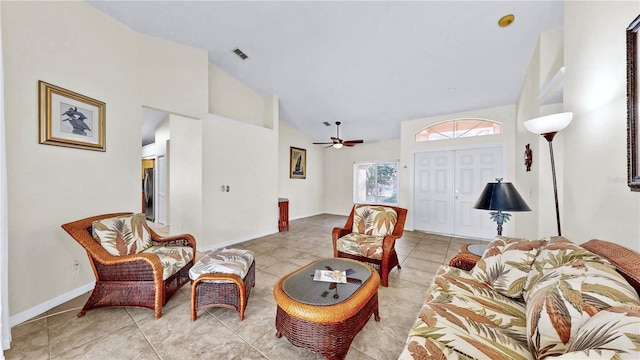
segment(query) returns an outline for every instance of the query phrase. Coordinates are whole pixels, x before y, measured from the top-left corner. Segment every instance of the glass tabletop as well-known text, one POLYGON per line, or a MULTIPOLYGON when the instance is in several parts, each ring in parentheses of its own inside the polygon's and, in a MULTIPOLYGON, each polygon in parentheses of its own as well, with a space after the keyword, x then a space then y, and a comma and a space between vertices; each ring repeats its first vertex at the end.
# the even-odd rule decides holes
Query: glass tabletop
POLYGON ((487 249, 487 245, 483 244, 472 244, 467 247, 468 251, 473 254, 480 256, 483 256, 486 249, 487 249))
POLYGON ((356 292, 371 276, 371 271, 369 267, 365 266, 358 262, 335 258, 317 261, 297 271, 284 280, 282 284, 282 289, 287 296, 296 301, 311 305, 334 305, 346 300, 356 292), (338 270, 347 272, 347 283, 336 283, 313 280, 314 276, 316 270, 338 270))

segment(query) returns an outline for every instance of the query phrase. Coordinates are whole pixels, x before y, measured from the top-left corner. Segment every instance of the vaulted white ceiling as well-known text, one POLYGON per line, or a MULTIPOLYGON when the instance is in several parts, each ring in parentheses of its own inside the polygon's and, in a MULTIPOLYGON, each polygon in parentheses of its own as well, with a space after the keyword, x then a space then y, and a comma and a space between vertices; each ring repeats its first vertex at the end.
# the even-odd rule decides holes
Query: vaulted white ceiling
POLYGON ((262 95, 275 94, 280 98, 280 118, 310 136, 315 141, 326 141, 335 134, 335 126, 327 127, 322 123, 341 121, 341 139, 363 139, 367 142, 399 138, 401 121, 515 103, 540 32, 563 25, 564 2, 557 1, 379 1, 375 2, 355 1, 282 1, 169 1, 88 1, 91 5, 115 18, 138 32, 205 49, 210 61, 262 95), (496 22, 506 14, 515 14, 515 20, 511 26, 502 29, 496 22), (232 51, 239 47, 249 58, 243 61, 232 51))

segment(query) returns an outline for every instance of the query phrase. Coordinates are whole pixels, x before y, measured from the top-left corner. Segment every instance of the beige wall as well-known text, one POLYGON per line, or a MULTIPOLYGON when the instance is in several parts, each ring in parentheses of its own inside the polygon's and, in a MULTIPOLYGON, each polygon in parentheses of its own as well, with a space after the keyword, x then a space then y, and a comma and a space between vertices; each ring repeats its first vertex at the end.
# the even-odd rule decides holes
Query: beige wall
POLYGON ((198 243, 199 247, 210 248, 238 242, 258 236, 277 232, 278 205, 277 201, 278 195, 278 129, 269 129, 214 115, 210 115, 203 123, 203 184, 205 184, 203 191, 203 236, 198 243), (230 192, 221 192, 222 185, 229 186, 230 192))
MULTIPOLYGON (((390 140, 378 142, 360 144, 350 148, 346 147, 339 149, 329 148, 324 150, 323 198, 324 200, 323 206, 324 212, 333 214, 348 215, 353 205, 353 168, 354 162, 367 161, 394 161, 400 159, 400 151, 399 140, 390 140)), ((401 182, 404 173, 401 168, 398 175, 401 182)))
MULTIPOLYGON (((141 103, 153 108, 198 119, 205 117, 208 112, 208 59, 207 54, 204 50, 178 44, 165 40, 141 34, 135 33, 138 38, 137 47, 137 60, 140 62, 135 75, 139 84, 141 103)), ((118 64, 110 65, 117 69, 118 64)))
POLYGON ((610 240, 640 252, 640 193, 632 193, 627 186, 626 145, 626 54, 625 29, 640 12, 640 1, 590 2, 565 1, 565 39, 564 56, 567 69, 564 84, 564 110, 574 112, 574 118, 570 126, 563 130, 564 142, 564 180, 562 184, 564 190, 563 235, 576 242, 582 242, 594 238, 610 240))
POLYGON ((289 219, 296 219, 322 213, 324 212, 323 196, 324 180, 324 165, 323 160, 325 152, 333 150, 320 145, 313 145, 311 138, 284 122, 280 120, 279 131, 279 143, 278 147, 279 151, 278 180, 278 198, 289 198, 289 219), (292 179, 289 177, 290 171, 290 147, 294 147, 306 149, 307 153, 307 170, 306 179, 292 179))
POLYGON ((265 101, 263 97, 212 63, 209 63, 209 113, 215 114, 224 117, 237 120, 264 127, 273 128, 273 123, 269 115, 265 115, 265 101))
POLYGON ((202 161, 203 235, 198 241, 198 247, 209 248, 224 246, 263 235, 277 232, 278 206, 278 131, 279 105, 277 96, 262 96, 249 88, 211 63, 207 66, 209 70, 209 115, 203 120, 202 135, 202 161), (229 192, 220 191, 223 185, 230 188, 229 192))
POLYGON ((141 109, 136 76, 137 62, 136 57, 137 35, 83 3, 30 3, 2 2, 3 39, 9 200, 9 258, 18 260, 9 262, 9 306, 12 315, 55 297, 91 280, 92 274, 82 248, 60 228, 61 224, 91 215, 140 208, 140 127, 132 128, 127 122, 139 122, 141 109), (106 153, 38 144, 38 80, 42 80, 106 102, 106 153), (74 258, 80 261, 80 273, 75 284, 71 265, 74 258), (58 21, 63 18, 74 18, 73 22, 58 21))
MULTIPOLYGON (((406 121, 401 124, 401 139, 400 144, 401 150, 400 165, 401 169, 399 202, 401 207, 412 208, 413 204, 413 198, 414 154, 419 152, 446 149, 467 148, 476 146, 499 145, 504 146, 507 154, 505 167, 506 175, 505 181, 512 181, 526 201, 528 189, 519 187, 514 180, 515 176, 514 161, 521 158, 524 153, 524 149, 515 149, 515 106, 504 106, 458 113, 406 121), (443 121, 463 118, 475 118, 491 120, 502 122, 503 126, 502 135, 485 136, 435 141, 415 142, 415 134, 429 126, 443 121)), ((504 230, 505 235, 514 233, 516 228, 519 214, 513 216, 504 230)), ((413 213, 409 212, 407 216, 407 222, 405 226, 408 230, 413 230, 413 213)))
POLYGON ((137 211, 140 207, 141 109, 143 105, 188 114, 204 114, 207 110, 207 97, 198 94, 207 94, 207 53, 185 46, 151 39, 136 33, 83 2, 1 2, 3 39, 9 199, 9 259, 21 259, 9 263, 9 304, 12 318, 30 308, 42 309, 53 301, 94 279, 83 249, 60 228, 61 224, 87 216, 116 211, 137 211), (106 102, 106 153, 38 144, 37 80, 42 80, 106 102), (71 265, 75 259, 80 260, 80 272, 76 280, 71 265), (157 80, 149 85, 149 78, 159 78, 170 77, 170 82, 157 80), (172 53, 153 59, 153 66, 148 66, 149 56, 172 53))
POLYGON ((189 118, 173 114, 169 115, 171 139, 170 155, 172 160, 169 170, 169 181, 171 185, 169 211, 171 222, 171 234, 189 233, 193 235, 196 239, 199 248, 203 232, 203 182, 203 139, 202 134, 204 126, 202 120, 189 118))

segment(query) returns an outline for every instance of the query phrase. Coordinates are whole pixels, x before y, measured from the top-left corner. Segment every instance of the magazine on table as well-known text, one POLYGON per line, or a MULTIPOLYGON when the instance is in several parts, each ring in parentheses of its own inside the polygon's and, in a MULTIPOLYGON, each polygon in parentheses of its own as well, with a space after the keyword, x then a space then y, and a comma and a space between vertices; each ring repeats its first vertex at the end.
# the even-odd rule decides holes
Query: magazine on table
POLYGON ((332 270, 315 270, 313 281, 318 281, 338 283, 347 283, 346 271, 332 270))

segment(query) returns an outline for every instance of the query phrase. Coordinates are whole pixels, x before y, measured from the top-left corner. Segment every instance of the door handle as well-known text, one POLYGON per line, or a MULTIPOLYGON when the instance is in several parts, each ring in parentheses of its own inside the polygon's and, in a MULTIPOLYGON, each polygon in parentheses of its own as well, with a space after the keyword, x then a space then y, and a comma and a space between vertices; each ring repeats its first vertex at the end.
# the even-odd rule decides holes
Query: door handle
POLYGON ((455 199, 459 199, 462 197, 460 195, 456 195, 455 198, 455 199))

